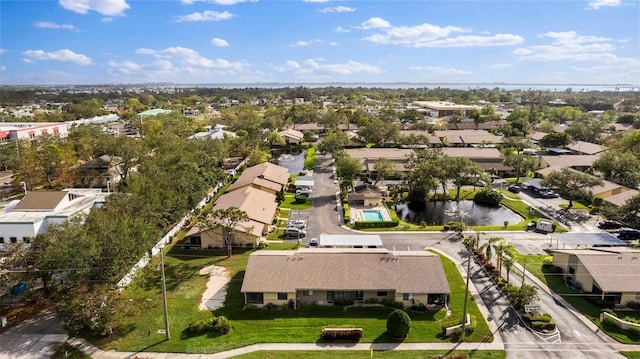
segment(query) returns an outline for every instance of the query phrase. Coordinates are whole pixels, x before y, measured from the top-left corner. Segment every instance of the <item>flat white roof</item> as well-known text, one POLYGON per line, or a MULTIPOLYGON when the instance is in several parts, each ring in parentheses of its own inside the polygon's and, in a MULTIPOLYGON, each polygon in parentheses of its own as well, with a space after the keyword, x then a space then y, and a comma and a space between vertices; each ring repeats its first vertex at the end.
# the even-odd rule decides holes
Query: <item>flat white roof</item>
POLYGON ((295 186, 298 187, 304 186, 305 187, 313 187, 315 183, 314 177, 310 176, 300 176, 295 178, 295 186))
POLYGON ((336 235, 324 233, 320 235, 319 244, 320 247, 353 247, 357 246, 368 247, 382 247, 383 244, 379 235, 336 235))

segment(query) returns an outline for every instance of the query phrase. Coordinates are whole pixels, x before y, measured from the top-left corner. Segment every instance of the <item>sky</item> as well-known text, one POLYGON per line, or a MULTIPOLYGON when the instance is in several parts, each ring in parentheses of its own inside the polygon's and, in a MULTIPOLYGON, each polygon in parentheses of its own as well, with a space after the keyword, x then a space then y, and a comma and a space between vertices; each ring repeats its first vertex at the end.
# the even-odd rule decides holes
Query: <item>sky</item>
POLYGON ((25 1, 0 0, 0 85, 137 84, 148 83, 204 84, 263 83, 516 83, 539 84, 640 84, 640 0, 535 0, 401 1, 251 0, 55 0, 25 1))

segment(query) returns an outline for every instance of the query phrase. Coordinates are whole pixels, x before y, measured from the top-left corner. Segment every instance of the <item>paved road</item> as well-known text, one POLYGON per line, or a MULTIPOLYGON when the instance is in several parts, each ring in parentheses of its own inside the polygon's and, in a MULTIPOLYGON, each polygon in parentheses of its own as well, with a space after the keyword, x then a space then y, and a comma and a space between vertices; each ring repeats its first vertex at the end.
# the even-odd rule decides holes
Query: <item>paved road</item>
POLYGON ((67 340, 68 336, 64 330, 62 322, 59 316, 56 316, 52 310, 45 310, 39 314, 8 330, 0 335, 0 358, 24 359, 40 359, 49 358, 62 343, 67 340))
MULTIPOLYGON (((539 288, 540 304, 543 311, 550 313, 558 324, 559 333, 552 336, 541 336, 526 329, 515 311, 497 288, 495 284, 478 264, 472 261, 470 272, 476 298, 484 314, 493 313, 495 321, 491 323, 495 335, 503 341, 508 358, 596 358, 600 359, 623 358, 610 344, 599 336, 581 320, 562 305, 543 289, 539 288)), ((315 171, 316 187, 314 191, 314 207, 310 211, 309 233, 311 238, 322 233, 341 234, 354 232, 340 226, 340 211, 336 211, 336 193, 339 189, 337 184, 330 177, 332 171, 330 158, 319 156, 315 171)), ((394 250, 422 250, 431 247, 444 253, 456 261, 462 273, 466 273, 464 266, 467 253, 465 248, 453 233, 443 232, 392 232, 379 233, 386 248, 394 250)), ((505 232, 481 233, 481 240, 486 240, 491 237, 498 236, 515 245, 519 252, 530 254, 543 254, 550 248, 552 241, 551 235, 529 232, 505 232)), ((537 199, 522 193, 523 200, 533 206, 544 210, 554 217, 559 216, 555 211, 558 207, 557 200, 537 199)), ((593 220, 588 219, 593 225, 581 225, 571 224, 571 231, 592 232, 599 232, 593 220)), ((538 286, 538 284, 527 278, 525 283, 538 286)))

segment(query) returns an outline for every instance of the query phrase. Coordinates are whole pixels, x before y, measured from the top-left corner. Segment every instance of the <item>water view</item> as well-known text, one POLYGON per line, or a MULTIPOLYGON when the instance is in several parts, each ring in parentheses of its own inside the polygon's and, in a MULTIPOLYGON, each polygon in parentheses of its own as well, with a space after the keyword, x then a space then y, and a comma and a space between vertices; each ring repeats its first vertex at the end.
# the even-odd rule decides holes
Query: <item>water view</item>
POLYGON ((460 201, 444 201, 427 202, 425 207, 414 206, 406 202, 397 205, 395 209, 399 218, 406 222, 418 224, 424 221, 429 225, 440 225, 455 221, 462 221, 471 226, 492 225, 503 225, 505 220, 512 224, 520 222, 522 219, 519 215, 504 207, 490 207, 476 204, 470 200, 462 200, 460 201))
POLYGON ((305 151, 297 154, 280 154, 278 155, 274 154, 274 156, 277 160, 276 159, 276 164, 277 164, 288 169, 290 174, 295 174, 299 173, 303 170, 304 166, 305 156, 305 151))

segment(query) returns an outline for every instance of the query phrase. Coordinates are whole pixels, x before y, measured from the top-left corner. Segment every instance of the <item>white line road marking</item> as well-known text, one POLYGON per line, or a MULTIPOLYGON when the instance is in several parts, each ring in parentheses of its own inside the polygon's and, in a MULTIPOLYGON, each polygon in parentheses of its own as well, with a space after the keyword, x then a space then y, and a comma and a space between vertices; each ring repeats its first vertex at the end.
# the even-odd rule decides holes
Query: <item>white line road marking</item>
POLYGON ((582 335, 576 330, 573 330, 574 334, 579 337, 582 335))

